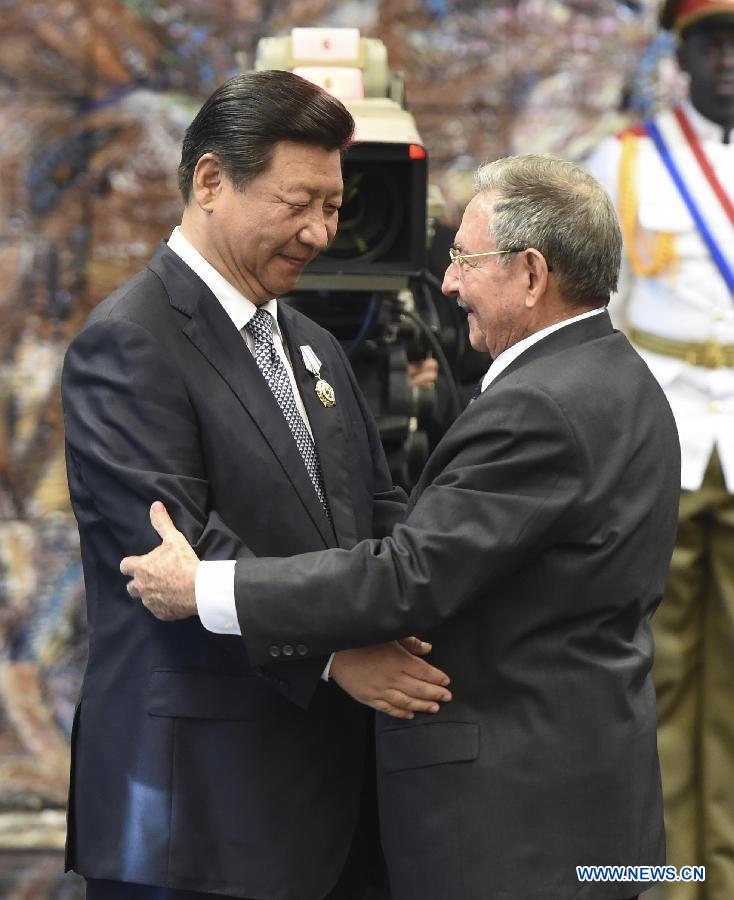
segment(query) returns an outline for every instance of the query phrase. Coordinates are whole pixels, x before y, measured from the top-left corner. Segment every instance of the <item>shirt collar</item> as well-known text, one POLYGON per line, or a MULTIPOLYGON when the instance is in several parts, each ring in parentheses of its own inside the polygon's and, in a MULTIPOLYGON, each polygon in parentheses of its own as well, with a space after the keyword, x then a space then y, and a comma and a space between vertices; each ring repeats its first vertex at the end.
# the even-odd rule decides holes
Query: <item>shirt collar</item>
POLYGON ((554 332, 574 323, 602 313, 606 311, 606 307, 599 307, 561 321, 532 334, 516 343, 499 354, 493 361, 483 379, 482 386, 482 392, 517 358, 529 348, 554 332))
POLYGON ((239 331, 243 329, 254 315, 258 308, 263 308, 269 312, 273 318, 275 330, 279 332, 277 300, 274 298, 267 301, 259 307, 248 299, 216 270, 183 235, 178 226, 173 231, 167 246, 180 257, 209 288, 239 331))
POLYGON ((724 136, 724 127, 703 116, 689 101, 685 101, 681 105, 694 130, 700 139, 706 140, 722 144, 724 136))

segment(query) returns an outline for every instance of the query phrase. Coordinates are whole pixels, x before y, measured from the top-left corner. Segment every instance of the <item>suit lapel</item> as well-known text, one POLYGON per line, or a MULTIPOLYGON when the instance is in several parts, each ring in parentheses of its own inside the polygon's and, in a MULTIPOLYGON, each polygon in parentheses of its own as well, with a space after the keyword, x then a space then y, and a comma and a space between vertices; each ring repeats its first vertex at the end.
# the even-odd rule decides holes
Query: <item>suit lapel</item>
POLYGON ((323 338, 317 345, 292 310, 283 304, 279 304, 278 318, 313 435, 319 458, 324 486, 331 510, 334 529, 338 545, 349 548, 357 542, 357 531, 351 499, 352 495, 347 460, 347 450, 349 446, 343 421, 343 407, 337 394, 336 406, 327 408, 321 403, 315 392, 316 378, 306 369, 300 347, 309 344, 322 363, 321 376, 333 386, 327 352, 333 357, 333 353, 323 338))
POLYGON ((209 289, 172 250, 163 244, 149 266, 164 280, 173 307, 190 317, 182 331, 234 393, 267 442, 308 512, 326 546, 334 546, 332 528, 316 494, 295 441, 281 410, 253 357, 231 320, 209 289))

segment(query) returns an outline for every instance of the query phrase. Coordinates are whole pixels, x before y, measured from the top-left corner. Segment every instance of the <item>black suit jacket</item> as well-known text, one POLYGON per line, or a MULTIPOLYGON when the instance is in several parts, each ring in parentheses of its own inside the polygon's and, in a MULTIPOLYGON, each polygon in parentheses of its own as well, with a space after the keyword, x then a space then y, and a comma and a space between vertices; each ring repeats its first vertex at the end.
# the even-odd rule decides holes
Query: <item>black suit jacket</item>
POLYGON ((410 514, 388 539, 282 561, 238 562, 235 579, 238 610, 249 654, 260 662, 284 642, 304 644, 315 655, 329 647, 380 641, 399 634, 417 633, 434 643, 432 661, 451 675, 454 699, 435 716, 418 716, 409 722, 378 719, 377 752, 383 839, 395 900, 558 900, 629 897, 640 885, 579 883, 575 866, 589 864, 655 864, 663 861, 664 847, 654 692, 650 676, 653 654, 650 619, 660 600, 674 541, 680 469, 677 433, 666 399, 641 359, 605 313, 567 326, 529 348, 461 415, 434 451, 414 492, 410 514))
POLYGON ((281 306, 279 318, 313 430, 333 519, 333 529, 322 509, 284 417, 244 341, 212 293, 175 254, 162 244, 148 267, 97 307, 67 352, 62 379, 70 492, 79 527, 87 597, 90 651, 75 723, 67 864, 84 875, 273 900, 315 900, 327 892, 339 874, 352 837, 358 808, 368 714, 335 686, 319 680, 327 655, 253 667, 240 638, 208 634, 196 618, 174 623, 159 622, 127 594, 118 566, 123 555, 145 552, 159 542, 148 521, 149 503, 160 497, 203 559, 253 554, 286 555, 338 545, 348 547, 375 533, 387 533, 404 510, 404 494, 392 487, 376 429, 340 347, 331 335, 295 311, 281 306), (334 387, 338 405, 327 410, 314 395, 314 377, 305 370, 298 346, 308 343, 323 362, 322 374, 334 387))

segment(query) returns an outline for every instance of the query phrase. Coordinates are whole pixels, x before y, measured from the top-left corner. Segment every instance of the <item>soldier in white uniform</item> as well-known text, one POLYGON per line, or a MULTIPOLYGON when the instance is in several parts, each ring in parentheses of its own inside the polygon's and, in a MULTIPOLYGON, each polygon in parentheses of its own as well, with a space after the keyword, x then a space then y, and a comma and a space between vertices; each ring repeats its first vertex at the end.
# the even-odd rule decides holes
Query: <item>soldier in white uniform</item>
POLYGON ((587 165, 614 197, 623 225, 626 256, 620 291, 611 307, 617 326, 626 331, 666 392, 677 422, 682 448, 682 490, 678 535, 666 596, 654 620, 657 648, 655 669, 669 864, 706 866, 706 883, 666 884, 665 896, 671 900, 727 900, 734 897, 734 143, 734 0, 668 0, 661 11, 660 24, 678 34, 680 66, 690 75, 689 99, 679 109, 666 111, 647 124, 601 143, 587 165))

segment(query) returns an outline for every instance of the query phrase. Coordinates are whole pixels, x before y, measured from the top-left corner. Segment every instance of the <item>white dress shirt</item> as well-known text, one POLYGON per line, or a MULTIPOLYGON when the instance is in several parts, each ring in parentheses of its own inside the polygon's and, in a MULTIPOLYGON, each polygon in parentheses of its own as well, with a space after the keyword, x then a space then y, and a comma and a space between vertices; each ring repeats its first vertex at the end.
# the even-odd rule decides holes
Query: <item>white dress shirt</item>
POLYGON ((258 307, 243 295, 216 270, 190 243, 176 226, 168 242, 168 247, 176 253, 201 279, 214 294, 237 329, 241 333, 250 352, 254 354, 254 337, 245 327, 260 307, 267 310, 272 317, 274 346, 284 364, 290 380, 297 408, 312 438, 311 426, 304 406, 278 322, 278 309, 277 300, 273 298, 258 307))
POLYGON ((605 312, 606 307, 599 307, 570 318, 565 319, 546 328, 534 333, 519 341, 502 352, 494 359, 482 381, 482 392, 518 357, 529 348, 544 338, 566 326, 576 322, 605 312))
MULTIPOLYGON (((619 329, 634 329, 673 340, 734 344, 734 301, 650 137, 639 137, 635 184, 638 199, 639 247, 649 246, 659 231, 675 235, 677 260, 655 276, 637 276, 624 257, 619 291, 610 304, 611 317, 619 329)), ((638 349, 662 387, 674 413, 681 444, 682 457, 681 488, 693 490, 699 489, 714 446, 718 451, 727 487, 734 494, 734 367, 706 368, 677 359, 638 349)), ((682 106, 725 191, 734 199, 734 144, 723 144, 723 128, 702 116, 689 103, 682 106)), ((587 168, 606 188, 618 208, 621 142, 616 136, 603 141, 587 162, 587 168)), ((701 170, 686 141, 682 138, 669 149, 692 190, 701 170)), ((714 214, 696 193, 703 214, 707 218, 714 214)), ((667 111, 659 117, 659 122, 673 115, 667 111)))

